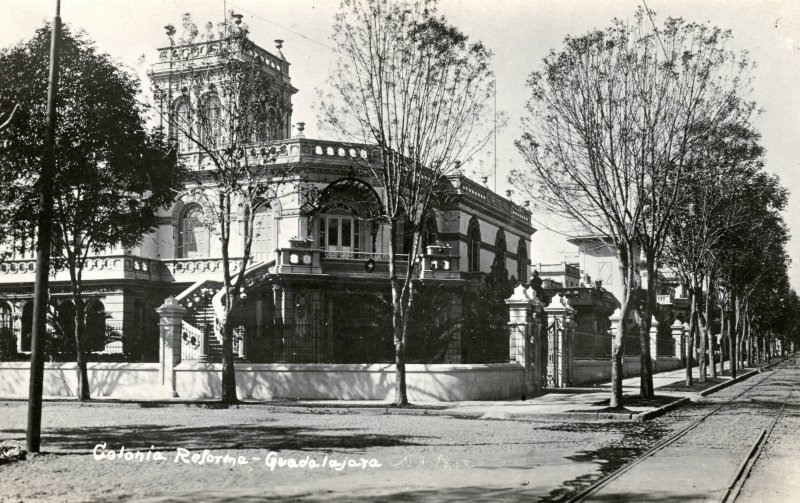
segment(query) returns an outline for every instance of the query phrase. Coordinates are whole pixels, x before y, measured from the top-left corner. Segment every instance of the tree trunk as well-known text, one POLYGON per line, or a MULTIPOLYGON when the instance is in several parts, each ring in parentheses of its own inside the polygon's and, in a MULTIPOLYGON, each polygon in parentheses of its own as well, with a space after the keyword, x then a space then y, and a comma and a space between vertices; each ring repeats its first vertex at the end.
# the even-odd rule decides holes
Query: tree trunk
MULTIPOLYGON (((725 354, 726 356, 725 348, 726 336, 727 320, 725 316, 725 303, 720 300, 720 369, 720 374, 723 375, 725 374, 725 354)), ((730 358, 730 344, 728 344, 728 354, 730 358)))
MULTIPOLYGON (((402 294, 396 270, 396 252, 394 239, 396 226, 394 220, 389 221, 389 271, 392 300, 392 322, 396 370, 395 381, 395 406, 404 406, 408 405, 406 378, 406 342, 404 336, 403 318, 404 319, 402 294)), ((409 262, 408 267, 413 266, 409 262)))
MULTIPOLYGON (((695 327, 695 332, 697 340, 698 377, 698 382, 703 383, 706 381, 706 358, 705 360, 706 351, 705 324, 697 305, 698 303, 698 297, 703 296, 702 288, 695 285, 695 294, 693 298, 692 311, 692 318, 696 320, 695 327)), ((697 280, 693 283, 697 285, 697 280)))
POLYGON ((685 382, 686 386, 693 386, 692 366, 693 367, 692 357, 694 350, 693 338, 695 322, 694 315, 694 306, 696 302, 694 289, 690 289, 689 292, 690 312, 688 333, 685 334, 686 362, 685 382))
POLYGON ((742 368, 741 361, 742 363, 742 347, 743 331, 741 315, 741 301, 737 298, 735 302, 735 318, 734 337, 736 358, 735 359, 735 369, 738 370, 742 368))
MULTIPOLYGON (((232 202, 230 194, 226 194, 219 202, 220 217, 219 222, 221 251, 223 260, 223 275, 225 295, 224 302, 224 318, 221 322, 222 342, 222 367, 221 402, 230 405, 238 403, 233 345, 234 319, 233 320, 234 310, 238 302, 239 284, 233 282, 230 267, 230 256, 229 251, 232 208, 232 202)), ((246 268, 246 257, 242 262, 242 267, 246 268)))
POLYGON ((395 398, 395 406, 402 406, 408 405, 405 362, 406 360, 406 342, 404 336, 404 318, 402 310, 402 302, 400 289, 397 278, 392 278, 393 324, 395 351, 396 375, 395 398))
POLYGON ((88 354, 85 342, 85 309, 82 295, 73 288, 74 320, 74 327, 76 347, 76 358, 79 371, 78 396, 81 401, 85 401, 90 399, 90 388, 88 376, 88 354))
MULTIPOLYGON (((627 252, 619 249, 618 255, 622 277, 626 279, 623 297, 620 307, 620 319, 612 340, 611 359, 611 389, 610 408, 623 407, 623 388, 622 383, 624 371, 623 364, 624 338, 627 321, 633 308, 634 267, 632 260, 628 261, 627 252)), ((547 330, 545 325, 541 330, 547 330)))
POLYGON ((231 317, 232 312, 228 312, 222 327, 222 379, 221 402, 227 404, 234 404, 238 403, 236 387, 233 345, 233 335, 234 329, 231 317))
POLYGON ((746 342, 747 365, 752 368, 755 364, 754 351, 752 337, 750 320, 749 315, 749 306, 746 302, 745 306, 744 321, 745 338, 746 342))
POLYGON ((641 349, 640 362, 640 397, 649 399, 654 397, 653 375, 650 334, 653 314, 655 312, 657 300, 656 291, 656 273, 654 261, 649 258, 647 264, 648 285, 645 302, 644 311, 640 320, 639 335, 641 349))
POLYGON ((715 353, 716 347, 714 334, 712 333, 711 326, 711 302, 712 298, 711 293, 711 282, 709 279, 706 296, 705 313, 706 326, 705 327, 705 332, 708 342, 709 365, 711 372, 711 377, 716 379, 717 373, 715 353))
POLYGON ((612 342, 611 360, 611 382, 612 386, 610 404, 610 408, 623 407, 623 390, 622 386, 623 372, 623 344, 625 319, 621 318, 612 342))

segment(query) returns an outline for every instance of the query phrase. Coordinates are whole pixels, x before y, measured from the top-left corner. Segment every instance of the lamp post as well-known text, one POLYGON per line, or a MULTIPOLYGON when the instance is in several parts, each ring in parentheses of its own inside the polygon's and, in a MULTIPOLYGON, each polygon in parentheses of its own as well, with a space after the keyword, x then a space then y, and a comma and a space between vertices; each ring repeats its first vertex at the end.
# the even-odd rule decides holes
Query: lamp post
POLYGON ((59 69, 58 54, 61 31, 60 0, 56 0, 56 13, 52 25, 47 103, 47 116, 45 144, 38 187, 39 191, 39 206, 36 271, 34 291, 30 372, 30 380, 26 445, 28 452, 35 453, 40 452, 42 399, 44 363, 44 345, 46 333, 46 318, 49 280, 53 198, 52 180, 55 170, 55 157, 56 99, 59 69))

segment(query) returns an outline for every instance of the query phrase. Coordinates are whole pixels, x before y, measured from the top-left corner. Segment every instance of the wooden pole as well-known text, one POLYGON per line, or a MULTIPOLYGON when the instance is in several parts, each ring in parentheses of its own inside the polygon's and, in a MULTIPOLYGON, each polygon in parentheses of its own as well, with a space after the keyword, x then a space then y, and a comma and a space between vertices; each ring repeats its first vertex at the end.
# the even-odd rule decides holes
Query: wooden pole
POLYGON ((46 321, 49 281, 53 197, 52 179, 55 171, 55 155, 56 101, 58 82, 58 49, 61 33, 60 0, 56 0, 56 14, 53 21, 51 37, 50 62, 48 85, 46 139, 39 180, 39 205, 36 271, 34 293, 30 372, 30 382, 26 444, 28 452, 35 453, 40 452, 44 357, 44 345, 46 334, 46 321))

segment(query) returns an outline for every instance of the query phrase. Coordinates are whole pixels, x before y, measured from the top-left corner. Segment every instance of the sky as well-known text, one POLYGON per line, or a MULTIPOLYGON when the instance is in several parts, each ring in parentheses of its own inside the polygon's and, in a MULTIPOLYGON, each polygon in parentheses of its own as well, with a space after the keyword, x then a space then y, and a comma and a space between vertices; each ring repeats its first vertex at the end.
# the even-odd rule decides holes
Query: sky
MULTIPOLYGON (((156 48, 169 44, 163 27, 170 23, 179 26, 182 14, 189 11, 198 25, 222 20, 227 8, 243 15, 255 43, 274 51, 274 39, 284 39, 283 53, 291 64, 292 84, 300 90, 294 97, 293 121, 306 123, 306 137, 320 137, 314 105, 317 89, 325 89, 325 80, 333 61, 330 37, 338 0, 139 0, 135 2, 120 0, 62 0, 61 19, 75 28, 83 28, 99 48, 144 77, 148 65, 155 61, 156 48)), ((747 50, 757 64, 752 97, 764 111, 753 122, 762 135, 768 171, 778 174, 792 194, 785 217, 793 237, 787 249, 793 261, 790 272, 793 287, 800 291, 800 160, 796 154, 800 128, 800 4, 795 0, 644 0, 656 13, 658 22, 669 15, 732 30, 734 50, 747 50)), ((561 48, 564 37, 607 27, 613 18, 630 19, 643 0, 440 0, 440 12, 473 40, 480 40, 494 52, 493 68, 497 77, 497 109, 508 114, 508 125, 497 136, 496 177, 492 152, 488 152, 483 165, 472 168, 489 173, 489 186, 502 194, 510 188, 506 178, 510 170, 526 168, 513 142, 522 135, 521 119, 529 93, 524 83, 529 73, 540 68, 542 59, 550 50, 561 48)), ((43 21, 53 17, 56 0, 0 1, 0 48, 30 38, 43 21)), ((562 228, 543 215, 534 214, 533 263, 555 263, 575 254, 575 248, 564 240, 562 228)), ((512 192, 512 198, 521 203, 524 195, 512 192)))

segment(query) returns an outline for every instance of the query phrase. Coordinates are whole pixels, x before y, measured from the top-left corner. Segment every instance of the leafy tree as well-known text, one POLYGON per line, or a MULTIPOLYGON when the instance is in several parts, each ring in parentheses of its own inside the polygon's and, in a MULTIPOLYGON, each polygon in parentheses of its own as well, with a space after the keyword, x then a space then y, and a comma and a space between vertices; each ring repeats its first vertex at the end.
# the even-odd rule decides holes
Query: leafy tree
MULTIPOLYGON (((719 29, 668 17, 662 28, 654 28, 651 11, 639 9, 632 23, 616 20, 605 30, 565 39, 564 48, 545 57, 543 71, 532 73, 528 83, 532 95, 527 105, 526 132, 517 144, 532 169, 513 173, 512 180, 529 194, 538 207, 578 223, 582 231, 598 235, 616 250, 622 280, 621 319, 626 320, 637 308, 641 280, 639 276, 640 254, 644 260, 649 279, 645 307, 640 314, 640 335, 642 371, 640 394, 651 397, 653 391, 649 349, 649 323, 656 304, 655 277, 669 226, 677 206, 681 174, 685 172, 688 160, 710 130, 745 119, 752 108, 739 97, 746 90, 748 61, 726 49, 730 34, 719 29)), ((622 360, 625 323, 620 323, 612 342, 612 407, 622 406, 622 360)))
MULTIPOLYGON (((175 155, 161 135, 146 132, 145 106, 139 101, 139 82, 114 62, 109 55, 100 53, 84 34, 74 34, 65 26, 60 41, 60 91, 57 98, 56 165, 52 242, 55 267, 66 267, 69 273, 75 310, 74 330, 80 376, 79 396, 85 401, 90 395, 87 373, 86 306, 82 273, 89 254, 102 252, 113 246, 133 247, 156 226, 155 210, 171 204, 181 172, 176 166, 175 155)), ((0 52, 0 95, 10 96, 21 105, 7 133, 12 143, 1 153, 2 181, 0 200, 8 244, 18 251, 30 247, 38 210, 36 184, 44 148, 47 71, 49 62, 50 26, 44 26, 30 40, 0 52)))
POLYGON ((251 252, 255 232, 253 223, 259 208, 270 205, 278 196, 291 171, 291 165, 277 165, 275 148, 264 147, 265 142, 283 139, 288 136, 290 109, 288 97, 293 91, 270 67, 269 56, 249 40, 247 27, 238 20, 234 23, 226 21, 214 27, 210 22, 202 35, 189 15, 183 17, 183 31, 176 42, 174 28, 170 28, 171 49, 167 58, 151 74, 162 120, 170 126, 171 139, 176 143, 191 169, 188 181, 182 192, 183 199, 200 202, 204 213, 202 222, 219 241, 223 268, 223 288, 214 299, 217 322, 222 334, 222 402, 237 403, 233 346, 235 319, 245 284, 245 276, 251 263, 251 252), (231 237, 235 229, 243 236, 240 249, 231 237))
POLYGON ((363 160, 362 165, 381 191, 381 221, 389 227, 390 235, 407 234, 406 248, 401 248, 398 240, 391 240, 389 246, 389 274, 391 282, 396 373, 395 403, 400 406, 408 403, 406 388, 405 367, 409 337, 409 313, 416 301, 411 266, 402 273, 398 263, 405 259, 409 265, 416 261, 423 226, 438 198, 443 195, 446 176, 459 173, 460 162, 466 162, 489 139, 489 133, 481 134, 494 92, 493 74, 489 69, 490 52, 479 42, 471 43, 464 34, 438 14, 435 0, 406 0, 394 2, 375 0, 343 0, 334 27, 333 38, 338 59, 328 80, 333 92, 322 97, 320 121, 348 141, 377 144, 377 156, 363 160))

